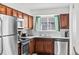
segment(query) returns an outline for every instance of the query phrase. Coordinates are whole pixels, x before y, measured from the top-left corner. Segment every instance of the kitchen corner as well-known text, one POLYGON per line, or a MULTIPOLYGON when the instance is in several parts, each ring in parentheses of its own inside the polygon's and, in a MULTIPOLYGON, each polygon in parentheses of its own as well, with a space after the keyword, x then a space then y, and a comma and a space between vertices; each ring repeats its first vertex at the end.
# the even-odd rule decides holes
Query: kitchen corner
POLYGON ((13 4, 15 8, 9 7, 7 7, 11 5, 8 3, 4 3, 4 5, 2 4, 0 4, 0 14, 1 12, 0 17, 1 17, 0 21, 1 19, 0 24, 1 24, 0 28, 1 26, 0 34, 1 32, 0 37, 1 43, 0 47, 2 51, 1 56, 5 51, 5 54, 9 54, 9 53, 13 55, 13 54, 16 55, 14 54, 21 55, 35 55, 33 54, 38 55, 69 55, 70 53, 70 27, 69 23, 70 25, 70 20, 69 16, 70 14, 69 12, 70 8, 69 9, 70 4, 67 4, 65 8, 65 6, 63 7, 59 3, 58 6, 60 7, 57 7, 57 5, 48 3, 46 4, 42 3, 44 4, 31 4, 30 2, 29 6, 26 2, 26 4, 19 3, 21 4, 16 3, 15 5, 13 2, 13 4), (6 38, 6 40, 4 40, 6 36, 5 35, 11 36, 12 34, 13 36, 10 38, 6 38), (6 48, 9 48, 7 49, 3 49, 4 47, 3 48, 4 44, 6 48), (54 6, 52 5, 55 5, 56 7, 57 8, 53 8, 54 6), (24 13, 24 10, 27 12, 28 13, 24 13), (19 9, 19 6, 23 6, 21 7, 19 9), (13 48, 13 50, 11 49, 10 51, 10 48, 13 48), (15 37, 13 34, 16 34, 15 37), (51 9, 49 8, 51 5, 51 9), (16 51, 18 52, 14 52, 14 50, 16 51), (16 7, 17 5, 18 7, 18 8, 16 7), (29 8, 29 9, 27 8, 28 6, 29 8), (37 8, 38 6, 40 8, 37 8), (5 34, 7 33, 8 31, 8 34, 5 34), (9 34, 10 32, 10 35, 7 35, 9 34), (34 7, 35 9, 32 8, 34 7), (23 10, 19 10, 22 9, 23 9, 23 10), (28 12, 26 11, 29 10, 28 12), (8 40, 11 39, 13 40, 8 40), (9 41, 10 43, 7 42, 9 41), (23 8, 24 5, 24 9, 23 8), (36 5, 37 7, 35 7, 36 5), (3 30, 3 34, 2 32, 3 30), (11 44, 12 42, 12 46, 11 44), (43 6, 40 6, 41 5, 43 6), (43 9, 44 8, 46 9, 43 9))

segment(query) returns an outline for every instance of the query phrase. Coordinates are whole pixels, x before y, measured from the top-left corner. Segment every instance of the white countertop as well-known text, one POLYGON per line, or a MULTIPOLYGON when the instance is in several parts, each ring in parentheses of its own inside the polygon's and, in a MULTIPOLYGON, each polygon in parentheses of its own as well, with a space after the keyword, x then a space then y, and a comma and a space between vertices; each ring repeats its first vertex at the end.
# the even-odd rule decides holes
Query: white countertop
POLYGON ((27 39, 36 38, 51 38, 62 39, 71 39, 68 37, 61 37, 49 36, 30 36, 26 37, 20 37, 23 38, 29 38, 27 39))

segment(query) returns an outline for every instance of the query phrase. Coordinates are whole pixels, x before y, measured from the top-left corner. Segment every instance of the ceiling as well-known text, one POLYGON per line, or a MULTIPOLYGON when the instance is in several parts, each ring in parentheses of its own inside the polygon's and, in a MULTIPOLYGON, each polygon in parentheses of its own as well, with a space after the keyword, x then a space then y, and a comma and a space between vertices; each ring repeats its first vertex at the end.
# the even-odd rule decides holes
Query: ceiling
POLYGON ((3 3, 3 4, 13 8, 23 12, 26 13, 30 14, 32 12, 28 13, 28 12, 33 10, 34 11, 35 10, 46 9, 59 8, 65 7, 69 7, 69 3, 3 3))
POLYGON ((15 8, 30 9, 30 10, 39 9, 44 9, 55 8, 64 7, 68 7, 70 5, 67 3, 5 3, 5 4, 15 8))

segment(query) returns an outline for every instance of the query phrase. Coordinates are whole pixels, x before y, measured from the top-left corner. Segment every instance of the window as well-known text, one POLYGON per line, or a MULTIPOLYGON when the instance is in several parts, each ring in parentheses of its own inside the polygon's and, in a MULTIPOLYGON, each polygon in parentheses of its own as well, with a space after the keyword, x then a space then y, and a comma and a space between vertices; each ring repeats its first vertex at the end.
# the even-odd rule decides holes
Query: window
POLYGON ((59 18, 58 16, 38 16, 40 17, 36 17, 37 24, 36 25, 38 30, 42 31, 45 30, 47 31, 58 30, 58 27, 59 23, 58 25, 59 21, 58 22, 59 18))

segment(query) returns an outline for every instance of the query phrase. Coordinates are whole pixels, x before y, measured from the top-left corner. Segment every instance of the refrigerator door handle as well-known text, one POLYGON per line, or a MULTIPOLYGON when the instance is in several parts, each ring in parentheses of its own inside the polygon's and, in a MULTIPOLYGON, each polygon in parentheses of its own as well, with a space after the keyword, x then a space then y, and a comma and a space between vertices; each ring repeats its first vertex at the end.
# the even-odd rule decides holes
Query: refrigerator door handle
POLYGON ((0 55, 2 55, 3 51, 3 36, 2 38, 3 34, 2 25, 2 19, 0 17, 1 27, 1 43, 0 41, 1 45, 0 43, 1 47, 1 50, 0 55))

